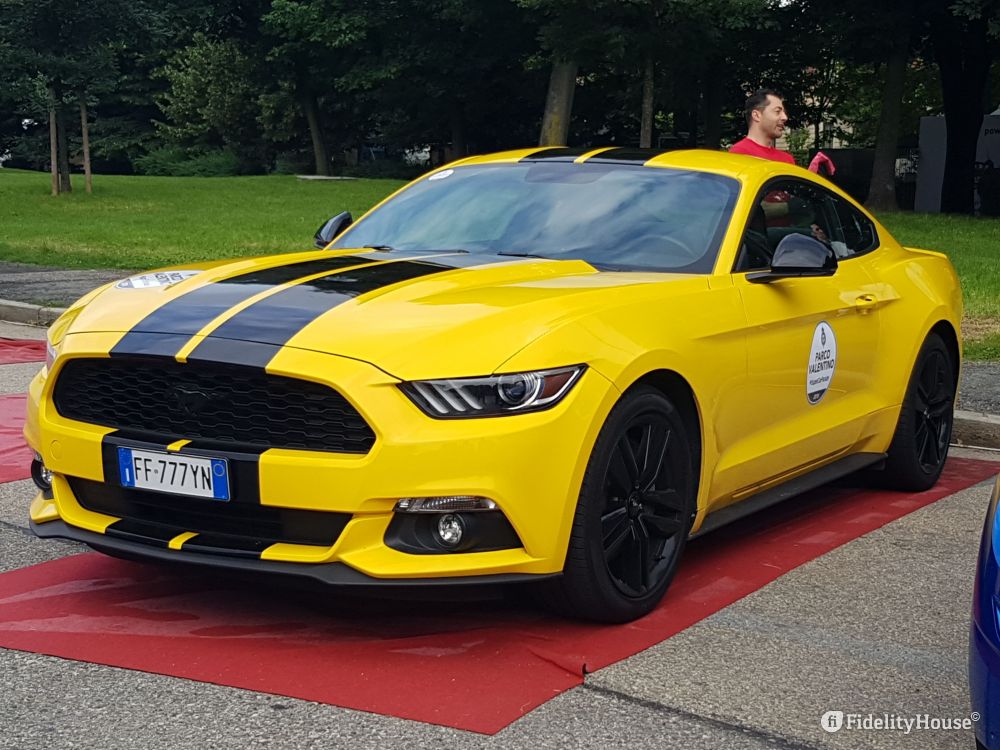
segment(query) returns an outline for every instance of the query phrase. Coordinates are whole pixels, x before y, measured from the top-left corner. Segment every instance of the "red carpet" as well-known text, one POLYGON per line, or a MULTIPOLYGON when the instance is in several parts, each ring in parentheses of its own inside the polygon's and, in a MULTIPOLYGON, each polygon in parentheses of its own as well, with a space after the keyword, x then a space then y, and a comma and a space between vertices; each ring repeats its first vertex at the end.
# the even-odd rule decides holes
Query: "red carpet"
POLYGON ((599 669, 666 639, 800 565, 889 522, 996 474, 998 465, 953 458, 935 490, 913 496, 837 487, 803 496, 692 543, 667 598, 657 611, 635 624, 611 627, 567 622, 496 599, 485 602, 384 601, 356 598, 318 589, 291 591, 204 573, 128 563, 93 554, 78 555, 0 575, 0 646, 267 692, 492 734, 557 694, 581 683, 583 672, 599 669))
POLYGON ((22 432, 25 417, 26 401, 26 394, 17 394, 13 395, 0 395, 0 483, 29 478, 32 453, 26 445, 22 432))
POLYGON ((21 340, 0 338, 0 365, 33 362, 44 362, 46 355, 46 344, 44 340, 21 340))

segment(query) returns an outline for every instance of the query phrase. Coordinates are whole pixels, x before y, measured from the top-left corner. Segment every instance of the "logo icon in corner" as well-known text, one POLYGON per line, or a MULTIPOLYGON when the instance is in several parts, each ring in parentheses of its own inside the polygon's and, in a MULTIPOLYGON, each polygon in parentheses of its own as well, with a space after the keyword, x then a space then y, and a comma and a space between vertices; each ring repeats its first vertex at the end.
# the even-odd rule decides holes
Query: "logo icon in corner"
POLYGON ((838 731, 843 727, 844 719, 844 715, 843 711, 835 711, 831 710, 824 713, 821 718, 821 726, 823 730, 829 733, 834 733, 838 731))
POLYGON ((812 405, 818 404, 829 388, 835 373, 837 360, 837 343, 833 328, 825 321, 821 321, 817 326, 814 332, 807 365, 806 392, 808 402, 812 405))

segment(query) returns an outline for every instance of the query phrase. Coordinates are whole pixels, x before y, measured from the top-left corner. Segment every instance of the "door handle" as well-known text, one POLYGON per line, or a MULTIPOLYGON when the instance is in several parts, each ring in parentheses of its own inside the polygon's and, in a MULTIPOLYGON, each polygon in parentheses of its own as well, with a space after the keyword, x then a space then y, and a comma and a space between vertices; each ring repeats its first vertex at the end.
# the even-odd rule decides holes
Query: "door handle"
POLYGON ((862 313, 868 313, 876 307, 879 301, 877 296, 873 294, 862 294, 857 297, 855 301, 855 306, 858 311, 862 313))

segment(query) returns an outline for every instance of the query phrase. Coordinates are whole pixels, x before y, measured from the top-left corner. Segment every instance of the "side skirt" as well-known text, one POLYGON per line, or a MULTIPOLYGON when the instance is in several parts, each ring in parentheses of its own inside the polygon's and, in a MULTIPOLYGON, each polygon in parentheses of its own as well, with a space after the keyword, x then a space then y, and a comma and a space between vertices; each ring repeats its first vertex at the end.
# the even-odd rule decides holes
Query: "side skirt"
POLYGON ((689 538, 695 538, 763 509, 819 487, 854 472, 871 467, 885 461, 887 453, 857 453, 845 457, 740 501, 709 514, 698 531, 689 538))

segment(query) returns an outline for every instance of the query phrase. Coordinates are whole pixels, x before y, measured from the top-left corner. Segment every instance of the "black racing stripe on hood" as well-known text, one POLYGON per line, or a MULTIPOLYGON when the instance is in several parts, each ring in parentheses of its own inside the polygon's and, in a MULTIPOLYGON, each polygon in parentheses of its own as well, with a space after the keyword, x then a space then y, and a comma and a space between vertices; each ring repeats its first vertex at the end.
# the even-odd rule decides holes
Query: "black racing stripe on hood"
POLYGON ((335 256, 255 270, 217 281, 196 289, 166 303, 152 312, 125 334, 111 350, 110 355, 144 355, 173 357, 195 333, 232 307, 268 289, 313 274, 345 268, 379 259, 350 256, 335 256))
MULTIPOLYGON (((244 365, 264 367, 277 352, 296 334, 326 312, 361 295, 398 283, 445 271, 452 270, 452 266, 441 263, 436 262, 400 261, 364 267, 303 282, 257 302, 238 313, 217 328, 188 355, 188 361, 227 362, 244 365)), ((480 263, 497 262, 495 256, 482 256, 480 263)))

